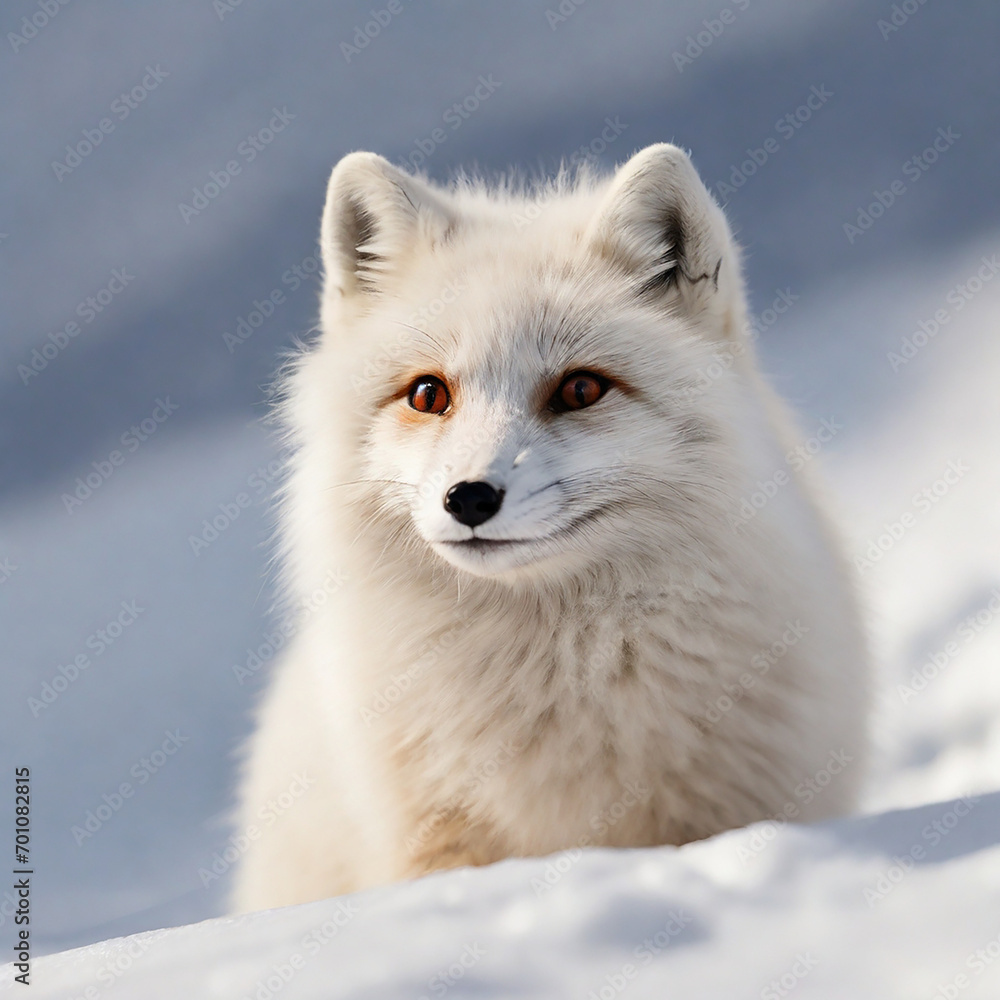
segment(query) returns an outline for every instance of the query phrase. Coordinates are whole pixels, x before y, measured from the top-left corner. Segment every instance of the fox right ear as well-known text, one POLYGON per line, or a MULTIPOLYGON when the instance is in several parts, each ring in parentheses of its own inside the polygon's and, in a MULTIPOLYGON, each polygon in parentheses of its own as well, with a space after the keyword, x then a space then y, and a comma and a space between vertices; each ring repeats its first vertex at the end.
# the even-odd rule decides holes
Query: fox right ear
POLYGON ((441 238, 452 223, 451 212, 441 196, 427 183, 396 168, 381 156, 368 152, 354 152, 343 157, 335 167, 329 181, 321 228, 321 244, 327 282, 345 297, 375 294, 401 263, 420 237, 441 238))
POLYGON ((669 306, 726 333, 743 328, 731 314, 740 281, 738 255, 723 214, 699 178, 687 154, 676 146, 662 143, 642 149, 618 169, 587 234, 594 250, 631 277, 639 294, 669 306))

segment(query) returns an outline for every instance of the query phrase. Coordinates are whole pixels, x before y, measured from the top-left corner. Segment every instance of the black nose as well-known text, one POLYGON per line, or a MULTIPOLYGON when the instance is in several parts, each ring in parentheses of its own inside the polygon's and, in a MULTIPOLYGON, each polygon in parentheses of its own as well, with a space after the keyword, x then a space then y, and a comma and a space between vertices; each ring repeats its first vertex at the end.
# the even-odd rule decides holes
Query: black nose
POLYGON ((504 494, 502 490, 498 491, 488 482, 461 482, 451 487, 445 496, 444 505, 456 520, 465 525, 473 528, 487 521, 497 513, 501 506, 504 494))

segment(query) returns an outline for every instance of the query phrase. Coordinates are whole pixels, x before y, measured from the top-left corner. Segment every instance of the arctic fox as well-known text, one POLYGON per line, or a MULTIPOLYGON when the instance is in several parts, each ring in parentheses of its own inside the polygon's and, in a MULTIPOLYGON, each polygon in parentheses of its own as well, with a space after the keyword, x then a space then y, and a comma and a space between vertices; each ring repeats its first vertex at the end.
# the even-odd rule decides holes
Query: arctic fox
POLYGON ((749 339, 739 256, 727 223, 682 149, 663 143, 640 150, 609 178, 566 174, 537 187, 459 180, 447 190, 400 171, 373 153, 350 153, 333 170, 321 226, 325 276, 319 340, 299 358, 285 385, 283 413, 293 449, 280 532, 287 596, 303 614, 260 710, 242 784, 239 830, 247 835, 233 902, 238 911, 292 904, 453 867, 590 845, 677 845, 769 817, 814 820, 850 809, 863 774, 868 690, 866 652, 849 574, 797 454, 800 436, 757 370, 749 339))

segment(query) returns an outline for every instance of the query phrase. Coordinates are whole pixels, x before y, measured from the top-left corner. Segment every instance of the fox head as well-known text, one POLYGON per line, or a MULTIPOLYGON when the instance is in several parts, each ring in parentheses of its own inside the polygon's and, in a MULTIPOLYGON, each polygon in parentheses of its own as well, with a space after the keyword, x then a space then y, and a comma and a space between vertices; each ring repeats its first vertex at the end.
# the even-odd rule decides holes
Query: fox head
POLYGON ((663 143, 638 152, 607 179, 563 176, 545 187, 523 192, 464 180, 445 190, 399 170, 374 153, 352 153, 339 162, 330 179, 321 235, 325 273, 321 342, 308 363, 321 420, 330 435, 341 435, 337 476, 321 502, 343 505, 361 515, 359 530, 381 530, 386 543, 436 558, 467 574, 510 579, 591 568, 628 558, 633 566, 705 551, 711 532, 730 532, 725 519, 742 474, 740 434, 746 432, 746 377, 751 377, 738 253, 725 220, 682 149, 663 143))

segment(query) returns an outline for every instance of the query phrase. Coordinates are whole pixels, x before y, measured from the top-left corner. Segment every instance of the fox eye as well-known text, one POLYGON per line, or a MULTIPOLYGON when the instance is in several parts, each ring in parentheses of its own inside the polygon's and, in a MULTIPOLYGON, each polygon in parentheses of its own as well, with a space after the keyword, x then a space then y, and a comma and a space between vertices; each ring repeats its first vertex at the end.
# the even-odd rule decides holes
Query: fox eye
POLYGON ((450 397, 447 387, 444 382, 435 376, 423 375, 416 379, 410 389, 408 399, 411 407, 420 412, 436 414, 444 412, 450 404, 450 397))
POLYGON ((550 407, 558 412, 583 409, 596 403, 605 393, 610 383, 602 377, 586 371, 579 371, 569 374, 562 382, 550 403, 550 407))

